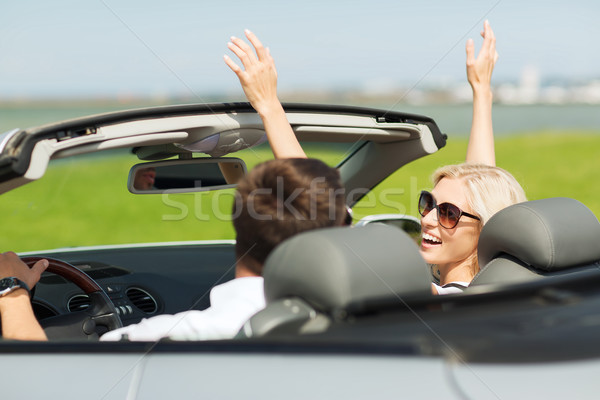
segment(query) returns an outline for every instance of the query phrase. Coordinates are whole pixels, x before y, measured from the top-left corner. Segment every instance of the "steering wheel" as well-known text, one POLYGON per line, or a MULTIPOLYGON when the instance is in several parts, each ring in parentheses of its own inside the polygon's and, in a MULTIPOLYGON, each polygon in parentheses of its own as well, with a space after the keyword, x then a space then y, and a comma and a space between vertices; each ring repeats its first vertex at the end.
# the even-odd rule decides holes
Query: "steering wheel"
POLYGON ((38 261, 44 259, 48 260, 49 264, 46 271, 56 274, 75 284, 89 296, 90 304, 88 308, 84 310, 56 316, 43 319, 40 323, 44 329, 49 339, 74 338, 81 337, 91 339, 99 337, 99 333, 103 333, 123 326, 119 315, 114 305, 106 293, 91 277, 76 267, 64 261, 45 257, 22 257, 21 260, 31 268, 38 261))

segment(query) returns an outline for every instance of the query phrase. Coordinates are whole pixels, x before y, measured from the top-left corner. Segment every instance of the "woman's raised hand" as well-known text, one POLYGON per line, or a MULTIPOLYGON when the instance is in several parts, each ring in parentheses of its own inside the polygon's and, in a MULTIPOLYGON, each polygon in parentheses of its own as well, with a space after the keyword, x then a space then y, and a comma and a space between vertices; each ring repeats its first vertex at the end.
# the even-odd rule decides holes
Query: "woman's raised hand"
POLYGON ((466 48, 467 59, 466 63, 468 80, 473 90, 476 91, 480 89, 488 89, 490 85, 492 73, 496 62, 498 58, 498 54, 496 50, 496 38, 487 19, 484 23, 484 30, 480 33, 484 40, 479 53, 475 58, 474 40, 470 39, 467 41, 466 48))
POLYGON ((228 56, 224 56, 225 62, 238 77, 247 99, 262 119, 267 136, 273 152, 276 158, 305 158, 306 156, 295 135, 288 121, 284 110, 277 96, 277 73, 274 62, 268 49, 264 47, 257 37, 250 30, 245 30, 245 35, 252 45, 254 49, 243 40, 232 36, 228 48, 240 59, 243 69, 228 56))
POLYGON ((466 46, 467 59, 466 63, 467 69, 467 77, 473 91, 473 116, 470 136, 467 151, 466 162, 481 163, 488 165, 495 165, 495 155, 492 116, 492 102, 491 79, 493 70, 498 57, 496 50, 496 39, 487 19, 484 24, 484 29, 481 33, 484 40, 479 53, 475 59, 474 43, 472 39, 468 40, 466 46))
POLYGON ((273 59, 270 54, 269 49, 264 47, 256 35, 248 30, 245 30, 245 35, 252 45, 254 49, 243 40, 233 36, 227 47, 240 59, 243 69, 225 54, 224 59, 226 63, 238 77, 247 98, 257 112, 261 115, 266 114, 270 108, 279 104, 277 96, 277 73, 273 59))

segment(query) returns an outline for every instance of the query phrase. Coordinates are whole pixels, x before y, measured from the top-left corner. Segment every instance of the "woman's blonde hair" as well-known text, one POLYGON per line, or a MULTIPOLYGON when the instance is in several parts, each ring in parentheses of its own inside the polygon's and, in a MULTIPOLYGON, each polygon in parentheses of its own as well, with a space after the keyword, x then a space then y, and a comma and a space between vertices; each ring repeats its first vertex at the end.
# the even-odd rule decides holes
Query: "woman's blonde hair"
MULTIPOLYGON (((433 175, 433 182, 435 186, 444 178, 457 179, 462 181, 466 189, 467 201, 472 212, 481 218, 480 229, 497 212, 511 205, 527 200, 523 189, 514 177, 504 169, 483 164, 464 163, 462 164, 444 166, 435 171, 433 175)), ((474 277, 479 271, 479 266, 477 260, 477 249, 471 257, 471 273, 474 277)))
POLYGON ((527 200, 523 189, 514 177, 507 171, 498 167, 483 164, 467 163, 444 166, 435 171, 433 175, 433 182, 436 186, 443 178, 458 179, 464 183, 466 190, 468 204, 473 212, 480 217, 482 226, 497 212, 513 204, 526 201, 527 200))

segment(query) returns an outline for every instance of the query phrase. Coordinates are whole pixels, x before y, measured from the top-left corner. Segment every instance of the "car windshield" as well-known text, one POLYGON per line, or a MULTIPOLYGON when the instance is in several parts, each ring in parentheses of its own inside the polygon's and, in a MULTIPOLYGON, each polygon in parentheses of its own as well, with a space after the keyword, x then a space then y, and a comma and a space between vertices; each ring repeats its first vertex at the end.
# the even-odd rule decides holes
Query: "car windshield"
MULTIPOLYGON (((2 195, 0 199, 4 229, 0 239, 4 249, 23 252, 69 247, 157 242, 235 239, 230 215, 234 196, 234 189, 198 193, 135 195, 127 191, 127 180, 129 169, 141 161, 128 150, 122 149, 89 154, 51 161, 45 175, 39 180, 25 185, 2 195)), ((345 156, 351 144, 319 144, 305 144, 308 156, 321 159, 333 166, 339 163, 345 156)), ((256 164, 274 158, 267 143, 253 148, 231 154, 244 160, 249 170, 256 164)))

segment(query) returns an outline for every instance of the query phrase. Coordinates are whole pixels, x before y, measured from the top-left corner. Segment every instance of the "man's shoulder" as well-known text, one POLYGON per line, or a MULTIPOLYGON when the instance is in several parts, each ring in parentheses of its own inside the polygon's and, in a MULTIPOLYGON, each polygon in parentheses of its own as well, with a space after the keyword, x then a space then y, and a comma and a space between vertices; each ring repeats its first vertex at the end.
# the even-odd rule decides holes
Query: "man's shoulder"
POLYGON ((222 303, 232 301, 233 299, 254 300, 264 305, 264 279, 259 276, 254 276, 250 277, 243 277, 234 279, 216 286, 211 290, 210 297, 212 306, 222 303))
POLYGON ((264 281, 263 277, 259 276, 250 276, 246 277, 235 278, 220 284, 213 287, 211 291, 227 291, 250 290, 258 289, 262 290, 264 286, 264 281))

